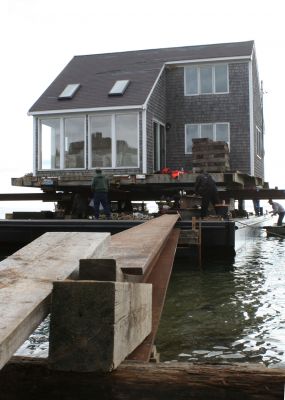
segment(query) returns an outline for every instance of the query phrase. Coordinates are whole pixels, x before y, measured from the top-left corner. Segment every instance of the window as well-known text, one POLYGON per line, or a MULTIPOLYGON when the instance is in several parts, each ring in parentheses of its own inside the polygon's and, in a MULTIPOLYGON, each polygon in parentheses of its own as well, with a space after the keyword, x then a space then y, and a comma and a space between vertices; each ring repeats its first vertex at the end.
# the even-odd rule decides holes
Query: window
POLYGON ((215 65, 214 69, 215 77, 214 75, 215 88, 215 92, 218 93, 228 92, 228 66, 224 64, 220 64, 222 65, 215 65))
POLYGON ((127 88, 130 82, 129 80, 117 80, 108 94, 110 96, 119 96, 123 95, 127 88))
POLYGON ((200 93, 203 94, 209 94, 213 93, 213 84, 212 71, 212 67, 210 66, 203 66, 205 67, 200 67, 200 93))
POLYGON ((39 145, 40 149, 39 154, 39 169, 56 169, 60 168, 60 118, 51 119, 41 120, 40 125, 39 145))
MULTIPOLYGON (((88 144, 89 166, 91 168, 101 167, 104 168, 125 168, 138 167, 139 163, 139 122, 138 113, 124 113, 101 115, 103 114, 90 115, 88 121, 88 144)), ((86 167, 86 162, 87 116, 73 116, 69 117, 49 118, 39 119, 39 157, 38 168, 41 170, 57 170, 82 169, 86 167)))
POLYGON ((85 168, 85 117, 74 117, 72 118, 57 118, 43 119, 39 121, 39 169, 45 170, 56 169, 70 169, 85 168))
POLYGON ((116 148, 116 167, 134 167, 138 166, 138 149, 137 118, 137 114, 130 115, 116 115, 115 122, 116 148))
POLYGON ((82 117, 77 117, 73 118, 65 118, 64 121, 64 168, 84 168, 85 164, 85 119, 82 117))
POLYGON ((226 93, 229 91, 228 84, 228 64, 217 64, 215 65, 191 66, 185 67, 184 71, 185 91, 185 95, 188 96, 203 94, 211 94, 226 93))
POLYGON ((257 127, 256 128, 256 148, 257 154, 259 157, 263 157, 264 152, 263 143, 263 135, 261 130, 257 127))
POLYGON ((112 123, 111 116, 98 116, 90 118, 90 128, 91 136, 90 140, 91 146, 91 168, 99 167, 107 168, 108 167, 112 167, 112 123))
POLYGON ((185 153, 187 154, 192 153, 192 139, 199 138, 208 138, 214 141, 226 141, 229 146, 230 138, 230 130, 229 123, 214 123, 212 124, 186 124, 185 129, 185 153))
POLYGON ((80 86, 80 84, 68 84, 58 97, 58 99, 72 99, 75 94, 79 88, 80 86))
POLYGON ((118 114, 95 116, 90 116, 90 167, 93 168, 99 167, 112 168, 121 168, 138 167, 138 116, 136 112, 131 114, 118 114))

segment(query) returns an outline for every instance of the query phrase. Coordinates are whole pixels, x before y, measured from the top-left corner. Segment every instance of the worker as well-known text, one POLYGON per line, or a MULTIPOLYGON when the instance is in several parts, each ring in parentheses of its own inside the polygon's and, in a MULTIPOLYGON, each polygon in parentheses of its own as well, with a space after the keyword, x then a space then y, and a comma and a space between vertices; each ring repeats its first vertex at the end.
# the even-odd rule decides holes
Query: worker
POLYGON ((195 184, 194 190, 196 194, 202 197, 201 212, 201 216, 202 218, 208 215, 208 208, 210 201, 215 208, 215 205, 219 203, 219 198, 217 189, 216 184, 213 178, 205 171, 203 171, 197 178, 195 184))
POLYGON ((268 203, 272 206, 272 211, 269 212, 272 213, 274 215, 278 214, 278 217, 277 226, 282 226, 282 223, 285 213, 284 207, 280 204, 276 202, 273 202, 272 199, 269 199, 268 203))
POLYGON ((93 193, 94 207, 94 213, 95 219, 99 219, 99 216, 100 204, 102 205, 104 212, 105 215, 107 219, 111 219, 111 214, 108 196, 109 186, 109 181, 107 177, 108 176, 103 175, 101 170, 102 169, 98 168, 95 170, 96 174, 93 178, 91 185, 91 189, 93 193))

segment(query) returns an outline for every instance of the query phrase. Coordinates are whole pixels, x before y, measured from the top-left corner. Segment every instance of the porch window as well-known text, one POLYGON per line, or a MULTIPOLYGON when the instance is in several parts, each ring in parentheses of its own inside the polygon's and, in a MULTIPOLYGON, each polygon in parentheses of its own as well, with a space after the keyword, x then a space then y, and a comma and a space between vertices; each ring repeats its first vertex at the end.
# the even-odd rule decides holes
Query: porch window
POLYGON ((125 115, 116 115, 115 120, 116 151, 116 167, 138 167, 138 120, 136 114, 125 115))
POLYGON ((60 118, 55 118, 53 119, 40 120, 39 151, 39 169, 60 169, 60 118))
POLYGON ((136 112, 131 114, 118 114, 95 116, 90 116, 90 163, 91 168, 101 167, 108 168, 121 168, 138 167, 138 116, 136 112))
POLYGON ((213 123, 209 124, 185 124, 185 154, 192 154, 192 139, 199 138, 208 138, 214 141, 226 141, 230 146, 230 127, 229 123, 213 123))
POLYGON ((214 65, 192 66, 188 66, 184 68, 184 76, 185 96, 190 96, 204 94, 210 94, 227 93, 229 92, 228 75, 228 64, 216 64, 214 65))
POLYGON ((71 118, 53 118, 41 119, 39 122, 39 169, 43 170, 60 169, 76 169, 85 167, 85 117, 75 117, 71 118))
POLYGON ((111 116, 98 116, 90 118, 90 130, 91 134, 90 138, 91 146, 91 168, 100 167, 109 168, 107 167, 112 167, 112 123, 111 116))
POLYGON ((73 118, 65 118, 64 121, 64 168, 84 168, 85 162, 85 119, 82 117, 77 117, 73 118))

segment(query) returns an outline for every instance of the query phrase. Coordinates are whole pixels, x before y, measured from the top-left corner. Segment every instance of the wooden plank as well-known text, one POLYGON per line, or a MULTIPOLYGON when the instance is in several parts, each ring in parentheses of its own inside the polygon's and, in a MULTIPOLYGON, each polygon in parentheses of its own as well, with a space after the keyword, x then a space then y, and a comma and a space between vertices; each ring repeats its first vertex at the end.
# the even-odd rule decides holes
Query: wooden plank
POLYGON ((1 400, 7 400, 38 399, 42 400, 59 399, 64 400, 95 399, 129 400, 139 399, 150 400, 245 400, 282 400, 284 396, 285 369, 278 368, 268 368, 257 365, 214 365, 183 363, 147 363, 125 362, 110 374, 94 373, 73 373, 54 371, 48 369, 47 361, 42 360, 13 358, 13 363, 9 363, 0 373, 0 380, 1 400))
POLYGON ((63 371, 80 371, 84 372, 95 371, 109 372, 116 368, 146 337, 151 332, 152 312, 152 284, 138 284, 122 282, 84 281, 63 281, 54 283, 51 311, 49 360, 52 368, 63 371))
POLYGON ((173 215, 165 215, 148 221, 142 224, 119 233, 111 237, 111 244, 101 258, 111 258, 115 259, 118 267, 126 274, 134 274, 143 275, 156 258, 164 246, 165 242, 179 217, 179 214, 173 215))
POLYGON ((79 258, 89 258, 101 255, 110 241, 110 234, 106 233, 70 232, 51 232, 43 235, 0 263, 0 369, 4 365, 19 347, 40 323, 48 313, 53 281, 62 280, 78 274, 79 264, 79 258))

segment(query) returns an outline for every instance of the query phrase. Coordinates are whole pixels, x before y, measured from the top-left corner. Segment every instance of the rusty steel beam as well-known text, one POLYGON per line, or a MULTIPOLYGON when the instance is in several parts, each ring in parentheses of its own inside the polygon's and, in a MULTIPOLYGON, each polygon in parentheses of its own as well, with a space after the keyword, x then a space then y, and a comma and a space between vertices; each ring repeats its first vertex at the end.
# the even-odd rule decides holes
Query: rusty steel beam
POLYGON ((151 283, 153 286, 152 311, 152 330, 150 335, 144 340, 142 344, 135 349, 127 359, 130 360, 134 360, 144 362, 144 361, 148 362, 150 359, 155 339, 157 332, 162 311, 170 278, 180 232, 180 229, 174 229, 169 236, 162 251, 161 252, 155 263, 150 270, 149 273, 144 276, 143 281, 145 283, 151 283))

